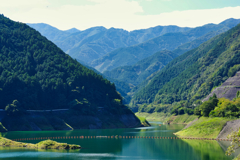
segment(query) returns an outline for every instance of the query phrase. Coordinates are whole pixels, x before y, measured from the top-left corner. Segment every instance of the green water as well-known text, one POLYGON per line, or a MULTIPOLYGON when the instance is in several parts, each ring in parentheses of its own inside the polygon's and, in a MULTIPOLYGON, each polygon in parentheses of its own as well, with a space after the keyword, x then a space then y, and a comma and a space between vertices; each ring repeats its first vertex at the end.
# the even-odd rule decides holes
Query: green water
MULTIPOLYGON (((0 160, 26 160, 30 159, 41 160, 77 160, 81 159, 86 160, 159 160, 229 160, 234 157, 225 156, 224 151, 228 144, 224 143, 220 144, 216 141, 189 140, 171 139, 123 139, 108 139, 104 138, 90 139, 84 139, 75 138, 71 139, 57 139, 58 142, 64 142, 72 144, 78 144, 82 146, 81 150, 68 151, 52 150, 36 150, 11 148, 0 148, 0 160)), ((68 136, 72 137, 81 136, 110 136, 114 135, 131 136, 147 136, 170 137, 174 137, 173 133, 183 128, 183 125, 162 125, 161 123, 151 122, 152 126, 145 128, 124 129, 92 130, 59 131, 37 132, 38 131, 30 132, 9 132, 4 135, 6 138, 13 139, 43 137, 64 137, 68 136)), ((31 141, 24 141, 22 142, 36 143, 41 140, 33 140, 31 141)))

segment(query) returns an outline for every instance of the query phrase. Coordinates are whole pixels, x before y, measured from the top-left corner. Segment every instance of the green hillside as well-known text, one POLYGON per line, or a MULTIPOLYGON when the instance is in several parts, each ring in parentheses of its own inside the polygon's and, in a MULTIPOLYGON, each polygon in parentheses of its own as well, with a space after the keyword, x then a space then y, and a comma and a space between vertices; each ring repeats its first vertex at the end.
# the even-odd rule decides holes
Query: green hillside
MULTIPOLYGON (((172 51, 160 51, 144 59, 139 61, 135 64, 130 66, 126 66, 118 67, 110 71, 106 71, 102 73, 109 78, 112 78, 116 80, 123 81, 126 83, 134 84, 132 85, 136 86, 135 90, 143 87, 147 84, 143 83, 146 79, 150 80, 162 69, 172 60, 183 53, 184 53, 199 46, 199 45, 208 40, 225 31, 225 29, 214 32, 214 31, 207 34, 194 40, 195 41, 188 42, 180 46, 176 49, 171 52, 172 51)), ((114 84, 119 88, 118 85, 114 84)))
POLYGON ((116 90, 120 93, 123 98, 123 102, 124 104, 128 104, 130 102, 131 98, 132 97, 127 94, 127 93, 132 91, 130 90, 134 87, 133 85, 126 82, 127 81, 122 81, 112 78, 108 76, 104 75, 95 69, 96 68, 91 67, 79 60, 76 61, 80 62, 83 65, 89 69, 94 71, 96 73, 103 76, 103 77, 107 79, 111 82, 115 84, 116 88, 116 90))
POLYGON ((127 66, 119 67, 110 71, 105 71, 103 74, 108 77, 129 83, 130 83, 136 86, 137 85, 141 83, 142 81, 146 80, 146 78, 155 72, 159 71, 160 70, 167 64, 172 60, 178 56, 170 51, 165 51, 167 50, 158 52, 151 56, 140 61, 134 65, 130 66, 127 66))
MULTIPOLYGON (((0 98, 0 109, 6 109, 8 114, 8 118, 12 116, 24 116, 27 110, 35 110, 70 109, 71 112, 77 113, 80 115, 89 115, 93 116, 98 114, 100 116, 98 112, 99 107, 104 108, 104 112, 114 115, 128 114, 133 115, 129 109, 126 106, 122 105, 122 97, 116 90, 115 85, 106 79, 85 67, 75 60, 74 60, 55 45, 44 37, 38 32, 25 24, 12 21, 0 14, 0 98)), ((9 130, 6 126, 6 120, 3 119, 3 125, 9 130)))
POLYGON ((240 25, 238 25, 230 30, 220 35, 215 37, 199 46, 199 47, 188 52, 178 57, 171 62, 162 70, 149 82, 147 86, 135 94, 131 102, 132 106, 139 104, 147 103, 160 104, 171 104, 174 102, 178 102, 183 100, 190 103, 184 105, 189 105, 197 100, 202 99, 211 92, 214 87, 221 85, 230 75, 232 76, 237 70, 231 69, 235 65, 240 63, 240 25))

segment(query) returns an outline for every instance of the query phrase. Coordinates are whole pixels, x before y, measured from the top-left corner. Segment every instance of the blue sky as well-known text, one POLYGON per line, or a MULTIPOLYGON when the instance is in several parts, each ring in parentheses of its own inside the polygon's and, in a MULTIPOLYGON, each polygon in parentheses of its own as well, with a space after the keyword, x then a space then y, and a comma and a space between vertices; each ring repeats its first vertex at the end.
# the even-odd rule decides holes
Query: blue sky
POLYGON ((98 26, 121 28, 131 31, 137 29, 147 28, 159 25, 177 25, 183 27, 194 27, 203 25, 209 23, 219 23, 224 20, 230 18, 236 18, 240 19, 240 0, 20 0, 0 0, 0 13, 1 13, 13 20, 28 23, 46 23, 63 30, 69 29, 74 27, 83 30, 91 27, 98 26))

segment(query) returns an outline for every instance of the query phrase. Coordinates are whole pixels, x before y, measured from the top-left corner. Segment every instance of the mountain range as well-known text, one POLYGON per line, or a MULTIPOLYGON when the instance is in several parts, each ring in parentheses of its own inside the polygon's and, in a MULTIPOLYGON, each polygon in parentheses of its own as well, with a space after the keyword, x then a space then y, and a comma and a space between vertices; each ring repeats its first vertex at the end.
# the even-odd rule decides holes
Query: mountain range
POLYGON ((107 53, 119 48, 126 47, 138 44, 148 40, 155 37, 168 33, 179 32, 185 32, 191 28, 183 28, 176 26, 159 26, 147 29, 138 30, 129 32, 125 30, 113 28, 107 29, 101 26, 97 27, 90 28, 86 30, 82 31, 77 31, 73 33, 68 31, 61 31, 47 24, 27 24, 32 27, 38 31, 44 36, 53 42, 66 53, 72 57, 88 63, 92 62, 94 60, 99 58, 107 53), (64 33, 60 36, 59 33, 64 33))
MULTIPOLYGON (((210 32, 214 32, 220 33, 224 32, 237 25, 240 21, 240 20, 230 19, 227 20, 217 25, 215 24, 208 24, 203 26, 190 29, 188 31, 182 32, 173 32, 162 35, 149 40, 139 44, 123 48, 120 48, 106 54, 100 58, 97 58, 99 59, 93 61, 90 65, 95 68, 99 71, 102 72, 106 70, 111 70, 120 66, 124 66, 133 65, 139 61, 154 54, 155 53, 162 50, 168 50, 172 51, 174 50, 185 43, 193 41, 200 37, 204 36, 207 37, 206 34, 210 34, 210 32)), ((203 38, 207 41, 209 39, 203 38)), ((216 35, 216 33, 211 34, 216 35)))
POLYGON ((137 87, 140 88, 145 85, 140 83, 147 79, 150 80, 156 73, 162 69, 172 60, 183 53, 187 52, 188 51, 197 47, 204 42, 225 31, 224 29, 222 30, 214 31, 209 33, 194 40, 186 43, 176 48, 175 50, 171 51, 166 50, 157 52, 152 55, 137 62, 136 64, 128 66, 124 66, 118 67, 109 71, 104 71, 103 73, 106 77, 132 84, 137 87))
MULTIPOLYGON (((79 62, 92 69, 94 67, 103 73, 105 77, 115 83, 117 90, 121 93, 124 98, 124 102, 128 103, 134 93, 142 88, 151 81, 152 78, 172 60, 178 56, 186 52, 199 46, 199 45, 215 36, 224 32, 237 25, 240 21, 236 19, 228 19, 219 24, 208 24, 201 27, 193 28, 182 28, 174 26, 159 26, 147 29, 139 30, 128 32, 121 29, 117 29, 113 28, 107 29, 103 27, 95 27, 82 31, 75 30, 69 34, 69 31, 61 31, 46 24, 29 24, 48 38, 55 42, 61 48, 66 51, 71 50, 71 44, 81 43, 80 48, 85 48, 92 50, 93 48, 106 47, 105 50, 114 50, 109 53, 106 52, 102 54, 103 56, 95 60, 85 61, 83 57, 74 56, 79 62), (156 53, 154 52, 166 48, 170 50, 164 50, 156 53), (121 46, 126 46, 128 47, 122 48, 117 48, 121 46), (60 36, 59 34, 63 32, 65 33, 60 36), (129 39, 133 39, 130 44, 129 39), (64 48, 62 44, 67 44, 64 48), (114 45, 109 45, 110 43, 114 43, 114 45), (115 46, 113 47, 109 49, 109 46, 115 46), (128 45, 134 44, 136 45, 128 46, 128 45), (90 49, 89 46, 93 47, 90 49), (186 41, 186 43, 182 42, 186 41)), ((79 47, 75 47, 76 51, 79 47)))
MULTIPOLYGON (((82 31, 80 31, 74 28, 66 31, 62 31, 49 25, 41 23, 39 24, 27 24, 37 30, 44 36, 53 42, 65 52, 74 58, 102 72, 106 70, 111 70, 119 66, 132 65, 158 51, 165 50, 173 50, 187 42, 190 42, 203 36, 207 37, 207 34, 212 35, 221 33, 235 26, 239 23, 239 20, 233 19, 229 19, 219 24, 208 24, 201 27, 193 28, 183 28, 175 26, 158 26, 146 29, 136 30, 129 32, 125 30, 113 28, 107 29, 103 27, 95 27, 82 31), (124 61, 121 57, 124 57, 124 61)), ((209 39, 203 38, 201 43, 209 39)), ((183 49, 181 53, 185 53, 183 49)))
POLYGON ((166 104, 172 104, 175 102, 186 101, 190 105, 196 103, 196 101, 201 100, 207 96, 211 91, 214 88, 221 85, 223 83, 230 77, 234 75, 239 70, 238 66, 240 62, 240 44, 239 40, 240 36, 240 24, 230 30, 219 35, 202 44, 198 47, 179 56, 169 63, 150 80, 152 81, 148 81, 147 85, 136 93, 133 97, 131 101, 131 106, 137 106, 140 104, 149 103, 157 105, 166 104))

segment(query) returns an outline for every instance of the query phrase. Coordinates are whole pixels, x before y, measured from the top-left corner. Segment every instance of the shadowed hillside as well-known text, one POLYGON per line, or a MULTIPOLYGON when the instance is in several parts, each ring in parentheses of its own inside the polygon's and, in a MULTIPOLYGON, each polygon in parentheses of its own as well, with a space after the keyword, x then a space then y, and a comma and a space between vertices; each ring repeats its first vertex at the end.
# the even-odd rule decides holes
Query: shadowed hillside
MULTIPOLYGON (((82 65, 65 53, 55 45, 44 37, 38 32, 25 24, 12 21, 0 14, 0 102, 0 109, 5 109, 7 113, 6 117, 2 119, 2 124, 9 130, 32 130, 37 127, 30 123, 35 123, 26 117, 30 116, 26 110, 42 110, 65 109, 69 109, 65 116, 51 117, 56 120, 50 120, 51 123, 58 124, 73 125, 73 128, 81 128, 76 121, 77 117, 82 116, 89 116, 99 120, 92 119, 84 122, 86 126, 95 125, 100 122, 104 125, 109 126, 108 121, 111 121, 111 118, 106 121, 102 122, 100 117, 107 114, 115 118, 115 122, 119 123, 118 127, 130 127, 127 122, 129 117, 137 127, 140 122, 128 108, 122 104, 122 97, 116 90, 115 85, 100 75, 82 65), (100 107, 103 111, 103 115, 99 111, 100 107), (123 121, 120 120, 123 115, 123 121)), ((40 117, 37 121, 41 124, 47 122, 40 117)))

